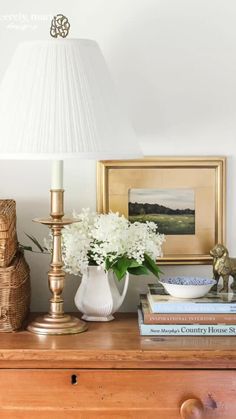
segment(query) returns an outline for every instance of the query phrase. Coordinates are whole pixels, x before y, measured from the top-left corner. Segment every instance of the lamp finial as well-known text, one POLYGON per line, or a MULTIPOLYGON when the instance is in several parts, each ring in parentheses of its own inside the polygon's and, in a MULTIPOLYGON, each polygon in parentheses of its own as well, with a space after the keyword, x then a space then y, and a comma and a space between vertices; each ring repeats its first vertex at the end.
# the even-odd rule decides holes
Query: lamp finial
POLYGON ((51 36, 55 38, 59 37, 66 38, 69 32, 70 26, 70 24, 67 17, 61 14, 57 14, 57 15, 53 17, 51 24, 50 33, 51 36))

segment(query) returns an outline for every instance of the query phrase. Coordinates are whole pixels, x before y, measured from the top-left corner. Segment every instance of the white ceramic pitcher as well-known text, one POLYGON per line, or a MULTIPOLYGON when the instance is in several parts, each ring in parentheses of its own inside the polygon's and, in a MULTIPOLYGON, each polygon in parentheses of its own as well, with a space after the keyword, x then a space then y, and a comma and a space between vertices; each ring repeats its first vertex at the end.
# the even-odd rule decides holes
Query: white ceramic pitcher
POLYGON ((121 295, 116 284, 116 280, 114 277, 113 272, 106 272, 101 267, 95 266, 89 266, 86 273, 82 277, 81 283, 75 295, 75 304, 79 311, 83 313, 82 319, 89 321, 110 321, 114 319, 113 313, 117 311, 123 302, 127 292, 129 281, 129 274, 127 273, 123 281, 124 283, 124 287, 121 295))

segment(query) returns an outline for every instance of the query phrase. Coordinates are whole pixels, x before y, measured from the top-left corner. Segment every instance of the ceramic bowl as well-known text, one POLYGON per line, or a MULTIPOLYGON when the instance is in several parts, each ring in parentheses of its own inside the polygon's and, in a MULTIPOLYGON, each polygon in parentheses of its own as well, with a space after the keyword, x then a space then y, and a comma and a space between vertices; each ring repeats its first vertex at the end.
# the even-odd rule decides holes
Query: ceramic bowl
POLYGON ((165 279, 159 281, 170 295, 177 298, 189 299, 202 297, 208 293, 212 287, 217 282, 213 279, 194 277, 173 277, 165 279))

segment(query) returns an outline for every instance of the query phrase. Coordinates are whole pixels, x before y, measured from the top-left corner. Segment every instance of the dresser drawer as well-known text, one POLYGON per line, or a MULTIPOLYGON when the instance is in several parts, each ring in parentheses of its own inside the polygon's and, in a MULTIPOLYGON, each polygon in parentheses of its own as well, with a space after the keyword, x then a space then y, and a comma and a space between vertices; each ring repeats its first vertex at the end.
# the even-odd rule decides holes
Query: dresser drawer
MULTIPOLYGON (((187 419, 198 418, 205 418, 236 419, 236 375, 235 371, 167 370, 57 370, 7 370, 0 370, 0 417, 6 419, 10 418, 39 419, 94 418, 98 419, 105 418, 109 419, 128 418, 162 419, 183 418, 187 419), (190 399, 196 399, 204 405, 204 413, 200 416, 191 416, 187 413, 189 409, 184 402, 190 399), (180 411, 181 405, 182 409, 182 417, 180 411)), ((191 411, 192 402, 189 402, 191 411)))

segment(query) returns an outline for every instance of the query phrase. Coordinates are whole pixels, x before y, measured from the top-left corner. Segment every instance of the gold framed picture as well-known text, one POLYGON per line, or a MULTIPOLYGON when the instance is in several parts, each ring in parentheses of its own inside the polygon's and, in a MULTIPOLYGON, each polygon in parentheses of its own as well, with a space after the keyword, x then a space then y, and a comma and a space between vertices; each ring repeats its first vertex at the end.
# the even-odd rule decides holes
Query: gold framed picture
POLYGON ((122 214, 132 222, 137 221, 153 221, 158 225, 158 232, 166 234, 166 241, 163 248, 164 257, 158 260, 158 264, 208 264, 213 261, 209 253, 216 243, 225 243, 225 173, 226 159, 222 157, 186 157, 180 158, 148 157, 143 159, 122 161, 100 161, 97 166, 97 211, 105 213, 110 211, 122 214))

